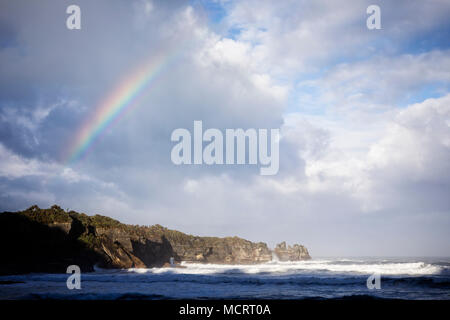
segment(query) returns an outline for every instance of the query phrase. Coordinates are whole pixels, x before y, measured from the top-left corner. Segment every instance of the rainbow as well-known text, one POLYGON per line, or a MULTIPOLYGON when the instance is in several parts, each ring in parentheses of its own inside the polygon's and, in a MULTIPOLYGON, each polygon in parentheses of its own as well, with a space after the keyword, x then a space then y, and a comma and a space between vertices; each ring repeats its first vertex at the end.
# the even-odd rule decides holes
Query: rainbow
POLYGON ((175 54, 166 56, 162 55, 155 57, 140 66, 123 80, 112 91, 95 109, 89 118, 80 128, 66 150, 63 157, 66 164, 72 164, 81 158, 104 131, 124 113, 136 100, 154 81, 170 62, 174 60, 175 54))

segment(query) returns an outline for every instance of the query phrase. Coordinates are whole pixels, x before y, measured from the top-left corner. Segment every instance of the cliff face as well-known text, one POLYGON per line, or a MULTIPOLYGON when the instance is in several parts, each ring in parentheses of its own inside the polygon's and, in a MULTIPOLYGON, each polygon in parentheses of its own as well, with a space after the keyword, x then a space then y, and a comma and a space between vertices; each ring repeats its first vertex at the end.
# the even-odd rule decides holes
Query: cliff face
MULTIPOLYGON (((157 225, 148 227, 127 225, 113 219, 99 215, 89 216, 72 211, 67 212, 56 206, 44 210, 34 206, 24 211, 13 213, 0 213, 0 242, 3 248, 0 254, 0 273, 49 272, 64 272, 69 264, 77 264, 85 271, 92 271, 95 264, 105 268, 159 267, 165 265, 172 256, 177 263, 183 261, 205 263, 245 264, 263 263, 272 260, 272 253, 265 243, 256 243, 237 237, 200 237, 189 235, 157 225)), ((295 245, 283 251, 281 247, 274 250, 281 260, 301 260, 309 258, 306 247, 295 245)))

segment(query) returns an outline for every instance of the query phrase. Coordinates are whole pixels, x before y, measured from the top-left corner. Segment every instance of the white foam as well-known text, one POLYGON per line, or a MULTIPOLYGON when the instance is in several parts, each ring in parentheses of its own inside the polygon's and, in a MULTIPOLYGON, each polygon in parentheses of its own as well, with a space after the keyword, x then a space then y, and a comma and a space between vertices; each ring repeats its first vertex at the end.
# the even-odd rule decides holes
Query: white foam
POLYGON ((442 267, 433 265, 423 262, 403 262, 389 263, 371 262, 363 263, 359 260, 339 259, 341 260, 313 260, 294 262, 286 262, 272 261, 268 263, 255 265, 232 265, 214 264, 182 263, 183 268, 160 268, 138 269, 128 269, 128 271, 139 273, 152 273, 156 274, 163 273, 192 274, 210 274, 223 273, 227 274, 240 273, 252 274, 265 273, 314 273, 321 272, 344 273, 369 274, 378 273, 386 275, 430 275, 442 272, 442 267))

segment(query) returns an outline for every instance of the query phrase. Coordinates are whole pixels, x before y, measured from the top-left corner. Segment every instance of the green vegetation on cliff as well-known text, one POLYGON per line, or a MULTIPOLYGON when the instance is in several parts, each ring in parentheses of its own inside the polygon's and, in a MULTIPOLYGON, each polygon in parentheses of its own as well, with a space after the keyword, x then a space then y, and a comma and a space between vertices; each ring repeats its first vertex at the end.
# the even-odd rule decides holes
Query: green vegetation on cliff
MULTIPOLYGON (((199 237, 168 229, 160 225, 147 226, 127 225, 109 217, 98 215, 91 216, 73 211, 66 211, 56 205, 44 210, 35 205, 23 211, 13 213, 9 212, 0 213, 0 242, 9 244, 1 258, 0 273, 47 272, 65 272, 65 268, 71 264, 76 264, 86 271, 92 271, 95 264, 105 268, 124 268, 164 266, 173 257, 177 262, 186 261, 206 263, 247 264, 266 262, 272 260, 272 253, 264 242, 255 243, 238 237, 199 237)), ((278 248, 277 252, 285 259, 303 260, 309 258, 308 251, 302 246, 296 245, 291 248, 278 248)))

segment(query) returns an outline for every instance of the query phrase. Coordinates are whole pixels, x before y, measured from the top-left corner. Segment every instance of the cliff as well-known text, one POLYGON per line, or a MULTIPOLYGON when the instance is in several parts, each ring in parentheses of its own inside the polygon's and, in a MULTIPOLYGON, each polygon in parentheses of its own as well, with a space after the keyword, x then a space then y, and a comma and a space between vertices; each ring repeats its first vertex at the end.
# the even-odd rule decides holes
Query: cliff
MULTIPOLYGON (((94 264, 104 268, 159 267, 164 265, 173 257, 176 262, 186 261, 191 262, 237 264, 251 264, 267 262, 272 259, 272 252, 264 242, 255 243, 238 237, 200 237, 189 235, 157 225, 151 226, 141 226, 127 225, 108 217, 97 215, 91 216, 73 211, 65 211, 56 205, 46 210, 35 206, 24 211, 11 213, 7 212, 0 213, 0 241, 2 248, 0 255, 0 274, 35 272, 65 272, 68 265, 75 264, 80 266, 83 271, 93 271, 94 264)), ((296 245, 286 251, 275 251, 281 260, 301 260, 310 258, 305 247, 296 245), (303 248, 300 255, 297 248, 303 248)))

